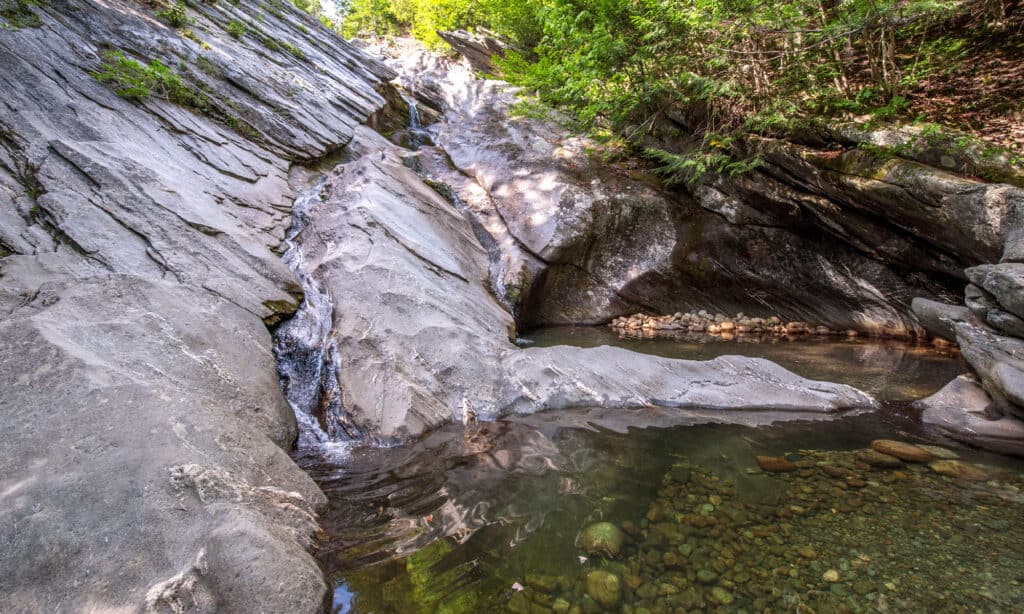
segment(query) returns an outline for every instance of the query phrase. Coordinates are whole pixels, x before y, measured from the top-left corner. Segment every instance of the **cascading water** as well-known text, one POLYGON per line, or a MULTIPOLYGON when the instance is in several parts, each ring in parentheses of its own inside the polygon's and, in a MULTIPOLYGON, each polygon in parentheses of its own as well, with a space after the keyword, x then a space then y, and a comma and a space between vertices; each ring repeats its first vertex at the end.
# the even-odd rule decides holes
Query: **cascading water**
POLYGON ((418 149, 425 144, 430 144, 432 141, 429 133, 421 124, 420 116, 416 99, 412 96, 403 95, 403 99, 407 104, 409 109, 408 132, 409 130, 408 148, 414 151, 418 149))
POLYGON ((304 291, 304 299, 296 313, 274 331, 274 350, 283 393, 295 413, 299 427, 298 451, 300 455, 331 456, 345 452, 348 443, 359 433, 347 422, 341 403, 341 390, 338 380, 339 361, 337 347, 331 333, 333 327, 334 303, 329 290, 306 265, 301 236, 308 231, 311 212, 322 203, 322 193, 326 179, 322 177, 316 184, 300 194, 293 204, 293 221, 286 238, 287 250, 282 259, 297 276, 304 291))

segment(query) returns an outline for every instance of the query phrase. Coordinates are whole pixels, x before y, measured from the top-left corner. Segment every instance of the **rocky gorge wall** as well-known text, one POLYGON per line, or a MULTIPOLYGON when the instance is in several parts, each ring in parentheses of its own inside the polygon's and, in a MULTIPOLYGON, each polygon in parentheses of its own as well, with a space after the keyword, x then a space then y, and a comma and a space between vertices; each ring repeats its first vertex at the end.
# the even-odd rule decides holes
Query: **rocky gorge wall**
POLYGON ((184 4, 184 17, 154 13, 154 7, 124 0, 33 3, 5 0, 0 7, 0 83, 6 92, 0 108, 0 370, 6 433, 0 448, 0 609, 7 611, 224 611, 313 612, 323 609, 327 585, 309 553, 315 546, 322 492, 288 455, 297 437, 296 417, 281 393, 268 329, 291 315, 303 302, 301 282, 281 259, 301 174, 293 164, 338 156, 350 160, 330 173, 300 240, 309 274, 322 278, 334 301, 331 334, 339 350, 338 381, 346 415, 367 437, 405 438, 449 421, 576 406, 741 409, 774 416, 874 406, 874 399, 849 387, 803 379, 767 361, 730 356, 706 363, 673 361, 618 350, 520 349, 511 342, 515 320, 494 290, 496 253, 474 219, 407 166, 416 163, 363 124, 387 122, 394 71, 342 41, 286 2, 184 4))
POLYGON ((455 420, 574 407, 740 410, 774 416, 875 407, 874 399, 849 387, 803 379, 765 360, 729 356, 705 363, 662 359, 617 349, 521 348, 513 343, 516 323, 598 322, 635 309, 661 310, 669 305, 747 308, 752 299, 803 315, 831 317, 896 331, 917 325, 886 288, 906 289, 892 267, 823 235, 783 250, 787 219, 739 224, 697 200, 665 192, 648 175, 605 163, 556 119, 515 116, 513 92, 433 55, 409 54, 387 65, 334 36, 291 5, 274 1, 187 5, 185 23, 172 29, 147 5, 125 0, 34 3, 0 0, 0 86, 0 368, 5 435, 0 446, 0 609, 7 611, 319 611, 327 588, 312 557, 322 492, 288 455, 298 434, 295 415, 280 391, 269 330, 301 306, 303 286, 281 258, 297 192, 295 164, 338 154, 299 235, 304 277, 321 281, 334 301, 328 333, 338 352, 337 383, 345 419, 366 437, 398 440, 455 420), (373 130, 407 116, 390 81, 395 78, 423 101, 425 115, 444 116, 418 152, 398 147, 373 130), (115 71, 121 81, 103 83, 96 71, 115 71), (146 94, 113 91, 141 81, 146 94))
MULTIPOLYGON (((915 297, 949 301, 960 295, 968 267, 997 261, 1024 230, 1024 172, 978 146, 962 148, 951 140, 924 135, 919 127, 901 129, 840 125, 790 141, 765 139, 755 144, 765 163, 750 173, 733 176, 708 175, 696 185, 669 193, 630 180, 644 177, 640 168, 602 164, 600 145, 574 135, 554 111, 543 122, 531 117, 505 122, 499 118, 517 114, 518 96, 499 85, 471 84, 430 60, 418 60, 420 66, 396 66, 400 80, 433 104, 461 116, 456 129, 441 128, 437 142, 449 152, 456 167, 478 184, 493 202, 476 208, 498 210, 527 260, 516 297, 524 324, 597 323, 639 311, 664 314, 704 309, 712 313, 742 313, 891 336, 922 336, 926 333, 909 306, 915 297), (509 181, 508 176, 539 177, 552 157, 559 161, 558 181, 525 186, 529 179, 509 181), (539 215, 546 219, 538 228, 530 225, 539 215), (581 207, 594 217, 580 218, 581 207)), ((479 67, 498 45, 465 32, 449 32, 444 38, 479 67)), ((695 118, 669 114, 654 134, 692 133, 695 118)), ((687 144, 654 139, 649 145, 671 150, 687 144)))
POLYGON ((295 416, 280 394, 267 324, 294 311, 301 294, 298 282, 278 256, 294 196, 287 177, 293 161, 318 158, 343 146, 384 100, 374 89, 393 76, 386 68, 326 31, 289 4, 257 1, 189 4, 185 26, 171 29, 144 2, 76 0, 32 3, 5 0, 0 7, 0 257, 0 386, 6 435, 0 445, 0 611, 253 611, 318 611, 327 587, 309 551, 317 528, 315 508, 325 500, 313 481, 287 457, 296 433, 295 416), (149 95, 130 101, 93 77, 111 51, 140 64, 119 66, 124 76, 149 85, 149 95), (145 70, 156 59, 181 80, 153 80, 145 70), (187 90, 192 106, 171 102, 174 85, 187 90), (237 38, 226 31, 233 22, 245 32, 237 38))
MULTIPOLYGON (((489 236, 500 275, 493 281, 495 291, 525 325, 603 322, 630 313, 717 312, 777 316, 825 327, 892 336, 935 337, 958 343, 975 374, 958 379, 934 397, 920 402, 924 420, 967 442, 1017 454, 1024 453, 1023 347, 1024 171, 981 145, 962 145, 957 139, 927 134, 919 127, 869 129, 851 124, 834 126, 824 133, 757 144, 765 162, 755 171, 737 176, 708 175, 684 194, 665 192, 639 170, 601 163, 597 144, 573 134, 555 112, 543 111, 544 118, 524 117, 514 88, 473 79, 470 71, 425 54, 403 53, 393 62, 399 82, 451 118, 438 124, 434 136, 448 158, 443 164, 420 155, 425 170, 451 187, 489 236), (952 307, 960 295, 967 306, 952 307)), ((479 70, 497 45, 466 32, 450 32, 444 37, 479 70)), ((687 126, 688 118, 678 116, 676 128, 687 126)))

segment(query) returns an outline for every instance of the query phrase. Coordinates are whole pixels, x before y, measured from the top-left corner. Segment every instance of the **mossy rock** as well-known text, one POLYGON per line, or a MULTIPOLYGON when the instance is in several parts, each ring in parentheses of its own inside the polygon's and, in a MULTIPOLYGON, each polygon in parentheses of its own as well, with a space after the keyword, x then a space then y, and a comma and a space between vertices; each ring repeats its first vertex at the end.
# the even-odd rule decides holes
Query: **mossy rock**
POLYGON ((583 549, 589 554, 601 554, 611 558, 617 557, 620 553, 626 537, 625 533, 611 522, 598 522, 585 528, 580 537, 580 543, 583 549))

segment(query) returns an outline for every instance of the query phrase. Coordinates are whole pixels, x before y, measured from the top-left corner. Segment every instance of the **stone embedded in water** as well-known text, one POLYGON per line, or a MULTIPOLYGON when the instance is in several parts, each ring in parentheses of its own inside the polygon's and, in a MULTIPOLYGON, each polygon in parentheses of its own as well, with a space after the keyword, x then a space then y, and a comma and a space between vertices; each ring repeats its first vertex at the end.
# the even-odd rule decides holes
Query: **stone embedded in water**
POLYGON ((855 456, 856 459, 873 467, 884 468, 897 468, 903 466, 903 462, 898 458, 869 448, 864 450, 858 451, 855 456))
POLYGON ((525 580, 525 584, 539 591, 546 593, 553 593, 560 586, 560 578, 556 576, 552 576, 536 574, 528 574, 525 580))
POLYGON ((619 577, 606 571, 598 570, 587 573, 585 582, 586 588, 586 593, 598 603, 606 608, 612 608, 616 606, 621 599, 621 585, 619 577))
POLYGON ((877 451, 907 462, 928 462, 935 459, 935 456, 929 452, 913 444, 894 440, 885 439, 873 440, 870 447, 877 451))
POLYGON ((959 455, 955 452, 943 447, 931 445, 918 444, 918 447, 930 453, 938 459, 951 460, 959 459, 959 455))
POLYGON ((951 477, 972 481, 984 481, 990 479, 993 475, 993 471, 987 468, 957 460, 939 460, 929 463, 928 467, 937 473, 951 477))
POLYGON ((670 476, 672 480, 680 484, 685 484, 689 482, 691 475, 691 471, 685 467, 676 465, 670 470, 670 476))
POLYGON ((829 569, 823 573, 822 578, 826 581, 832 583, 838 582, 840 579, 840 575, 838 571, 833 569, 829 569))
POLYGON ((552 606, 552 611, 556 614, 567 614, 570 610, 571 606, 570 602, 563 598, 559 598, 555 600, 552 606))
POLYGON ((730 605, 734 600, 733 595, 725 589, 719 586, 716 586, 711 589, 711 599, 715 602, 721 605, 730 605))
POLYGON ((708 585, 716 583, 718 580, 718 574, 712 570, 708 569, 700 569, 697 573, 697 580, 702 584, 706 584, 708 585))
POLYGON ((784 458, 780 457, 760 456, 755 457, 758 464, 762 470, 769 472, 790 472, 796 470, 797 466, 792 462, 784 458))
POLYGON ((511 597, 506 609, 514 614, 530 614, 532 611, 532 604, 526 594, 520 591, 521 592, 515 592, 511 597))
POLYGON ((609 522, 598 522, 586 527, 580 537, 580 544, 588 554, 602 554, 614 559, 619 555, 626 536, 618 527, 609 522))

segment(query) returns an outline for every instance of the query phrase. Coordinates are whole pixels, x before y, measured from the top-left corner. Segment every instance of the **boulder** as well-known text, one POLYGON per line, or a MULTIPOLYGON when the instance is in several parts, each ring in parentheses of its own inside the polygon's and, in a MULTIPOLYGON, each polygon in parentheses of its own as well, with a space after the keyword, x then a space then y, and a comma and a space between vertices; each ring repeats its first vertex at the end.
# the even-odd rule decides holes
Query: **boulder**
POLYGON ((585 588, 588 595, 604 608, 611 609, 618 605, 622 597, 621 581, 615 574, 601 570, 595 570, 587 573, 585 577, 585 588))
POLYGON ((905 442, 886 439, 872 440, 871 447, 872 449, 887 455, 895 457, 906 462, 926 462, 936 459, 935 455, 915 445, 905 442))
POLYGON ((498 39, 489 32, 482 29, 472 33, 463 30, 445 31, 439 31, 438 35, 456 51, 463 56, 474 70, 487 74, 493 74, 497 72, 496 68, 493 62, 493 57, 504 57, 509 46, 498 39))
POLYGON ((965 273, 970 281, 983 289, 991 295, 1005 311, 1009 312, 1018 318, 1024 318, 1024 263, 1007 263, 982 265, 967 269, 965 273))
POLYGON ((965 359, 978 375, 984 388, 992 399, 992 410, 998 415, 1012 415, 1024 418, 1024 340, 1002 335, 984 325, 967 322, 959 322, 954 325, 961 350, 965 359))
POLYGON ((363 431, 400 439, 461 418, 467 405, 484 420, 506 414, 575 407, 632 408, 650 407, 804 411, 828 412, 851 407, 873 407, 876 403, 867 395, 848 387, 805 380, 765 360, 729 356, 706 362, 671 360, 610 347, 584 349, 565 346, 520 349, 509 340, 514 333, 514 320, 491 293, 491 259, 470 222, 455 205, 425 183, 400 160, 401 151, 368 129, 357 136, 375 143, 367 149, 386 152, 384 157, 369 155, 335 168, 322 188, 324 202, 310 211, 308 228, 301 234, 308 271, 335 296, 333 335, 340 359, 339 380, 344 406, 353 424, 363 431))
POLYGON ((610 522, 600 522, 587 526, 580 535, 579 542, 585 552, 592 555, 599 554, 612 558, 616 558, 620 552, 626 537, 622 530, 610 522))
POLYGON ((929 397, 915 402, 912 406, 922 410, 921 418, 923 422, 941 429, 942 433, 950 437, 982 448, 1020 456, 1024 455, 1024 421, 1008 416, 1001 417, 987 415, 992 400, 973 375, 962 375, 953 380, 939 391, 929 397))
POLYGON ((911 309, 928 332, 932 335, 951 341, 955 341, 956 335, 952 322, 968 320, 970 311, 962 305, 951 305, 922 298, 913 298, 911 305, 911 309))

